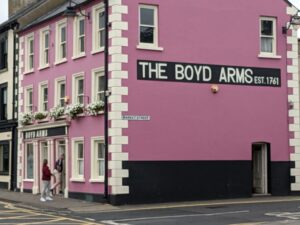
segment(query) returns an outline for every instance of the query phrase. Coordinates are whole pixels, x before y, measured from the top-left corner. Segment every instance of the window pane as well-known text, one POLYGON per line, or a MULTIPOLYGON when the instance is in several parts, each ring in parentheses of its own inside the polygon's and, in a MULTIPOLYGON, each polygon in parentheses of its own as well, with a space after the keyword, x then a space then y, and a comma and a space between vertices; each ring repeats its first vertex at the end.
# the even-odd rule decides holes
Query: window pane
POLYGON ((61 83, 60 86, 60 93, 59 94, 60 98, 61 98, 65 97, 65 83, 61 83))
POLYGON ((104 144, 102 143, 97 143, 97 150, 98 156, 97 154, 98 159, 104 159, 104 149, 105 151, 104 144))
POLYGON ((45 64, 48 64, 49 62, 49 51, 47 48, 45 51, 45 55, 44 60, 45 64))
POLYGON ((26 154, 27 160, 27 178, 29 179, 33 179, 33 144, 27 144, 27 156, 26 154))
POLYGON ((61 46, 61 58, 65 58, 66 56, 66 45, 64 42, 61 46))
POLYGON ((83 159, 83 144, 82 143, 78 143, 78 159, 83 159))
POLYGON ((43 100, 46 101, 48 100, 48 88, 44 88, 43 91, 43 100))
POLYGON ((105 30, 101 30, 100 32, 99 39, 100 37, 99 44, 100 42, 100 47, 103 47, 105 44, 105 30))
POLYGON ((104 165, 105 165, 103 160, 99 160, 98 163, 98 172, 99 176, 104 176, 104 169, 105 171, 104 165))
POLYGON ((84 81, 85 80, 81 79, 79 80, 78 81, 78 94, 83 94, 84 86, 84 81))
POLYGON ((83 175, 84 167, 84 165, 83 160, 79 160, 78 163, 78 175, 83 175))
POLYGON ((49 34, 47 33, 45 33, 45 48, 48 48, 49 46, 49 34))
POLYGON ((98 76, 98 86, 97 90, 98 92, 106 90, 105 89, 105 81, 104 76, 98 76))
POLYGON ((101 29, 105 28, 105 13, 104 12, 100 12, 99 15, 99 29, 101 29))
POLYGON ((6 144, 0 144, 0 175, 8 175, 9 171, 9 144, 5 143, 6 144))
POLYGON ((79 23, 79 35, 81 35, 79 36, 84 35, 84 20, 80 20, 79 23))
POLYGON ((30 40, 29 43, 29 53, 32 54, 33 54, 33 40, 30 40))
POLYGON ((273 21, 272 21, 265 20, 261 21, 261 34, 264 35, 268 35, 272 36, 273 34, 273 21))
POLYGON ((141 16, 140 21, 141 25, 154 25, 154 9, 145 8, 141 8, 140 11, 140 18, 141 16))
POLYGON ((61 30, 61 42, 65 42, 66 40, 66 27, 62 27, 61 30))
POLYGON ((273 38, 262 37, 261 40, 261 52, 267 52, 272 53, 273 51, 273 38))
POLYGON ((80 37, 80 44, 79 42, 80 46, 79 50, 80 48, 80 52, 84 52, 85 50, 84 41, 84 37, 80 37))
POLYGON ((152 27, 145 27, 141 26, 140 29, 140 42, 145 43, 154 43, 154 28, 152 27))
POLYGON ((33 99, 32 90, 29 90, 28 93, 28 103, 31 105, 33 101, 33 99))

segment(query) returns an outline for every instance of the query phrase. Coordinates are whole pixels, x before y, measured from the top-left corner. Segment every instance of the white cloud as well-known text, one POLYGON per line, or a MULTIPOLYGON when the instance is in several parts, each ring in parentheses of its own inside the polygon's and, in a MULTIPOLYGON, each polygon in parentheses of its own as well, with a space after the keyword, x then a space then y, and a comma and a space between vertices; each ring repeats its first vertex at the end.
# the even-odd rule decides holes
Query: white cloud
POLYGON ((0 14, 0 23, 1 23, 7 20, 8 18, 8 0, 0 0, 1 1, 0 14))

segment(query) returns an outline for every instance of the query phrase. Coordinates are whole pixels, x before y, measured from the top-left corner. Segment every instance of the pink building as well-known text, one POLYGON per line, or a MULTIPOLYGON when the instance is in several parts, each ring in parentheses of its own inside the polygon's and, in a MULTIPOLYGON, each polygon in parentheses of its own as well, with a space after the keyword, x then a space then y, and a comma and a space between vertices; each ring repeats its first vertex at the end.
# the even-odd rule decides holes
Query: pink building
POLYGON ((106 194, 112 204, 239 197, 250 197, 255 194, 287 195, 300 189, 300 147, 298 61, 298 51, 296 31, 287 23, 298 10, 285 0, 224 1, 220 0, 183 1, 163 0, 109 0, 109 41, 105 42, 105 4, 99 1, 80 1, 82 14, 74 18, 67 18, 61 15, 65 9, 64 5, 32 24, 20 33, 20 71, 20 112, 48 112, 58 105, 64 107, 67 115, 57 116, 58 107, 51 118, 35 113, 36 119, 32 122, 23 117, 20 129, 19 174, 20 190, 38 193, 40 188, 40 163, 43 158, 48 158, 52 169, 55 160, 61 152, 65 153, 64 196, 98 200, 106 194), (103 113, 103 100, 109 91, 107 117, 103 113), (108 70, 108 92, 105 93, 105 68, 108 70), (81 111, 80 104, 72 108, 76 102, 94 109, 81 111), (106 43, 108 48, 108 63, 105 67, 105 51, 106 43), (74 119, 70 109, 80 112, 74 119), (108 119, 108 128, 104 125, 108 119))

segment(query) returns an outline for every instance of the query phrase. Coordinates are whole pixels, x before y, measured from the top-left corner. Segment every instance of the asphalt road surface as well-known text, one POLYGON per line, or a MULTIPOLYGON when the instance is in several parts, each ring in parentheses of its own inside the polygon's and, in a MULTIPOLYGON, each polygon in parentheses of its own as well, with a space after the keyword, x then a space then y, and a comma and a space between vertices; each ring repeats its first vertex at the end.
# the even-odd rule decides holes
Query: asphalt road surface
POLYGON ((139 206, 128 206, 120 207, 116 210, 92 212, 87 213, 79 212, 67 212, 51 211, 27 208, 21 205, 4 202, 0 202, 0 225, 3 224, 25 225, 30 224, 51 224, 70 225, 74 224, 89 225, 94 225, 98 224, 107 225, 181 225, 189 224, 194 225, 290 225, 300 225, 300 201, 295 199, 287 200, 261 200, 253 202, 239 201, 212 203, 181 203, 139 206))

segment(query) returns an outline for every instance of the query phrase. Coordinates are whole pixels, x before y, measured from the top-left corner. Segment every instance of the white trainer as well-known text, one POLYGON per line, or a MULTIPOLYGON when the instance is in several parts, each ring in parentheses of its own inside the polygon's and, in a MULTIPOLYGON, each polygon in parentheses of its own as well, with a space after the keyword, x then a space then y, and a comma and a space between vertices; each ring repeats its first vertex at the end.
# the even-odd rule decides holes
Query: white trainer
POLYGON ((47 200, 52 201, 53 199, 52 198, 47 196, 46 199, 47 200))
POLYGON ((47 200, 45 198, 41 197, 40 200, 41 202, 45 202, 47 200))

